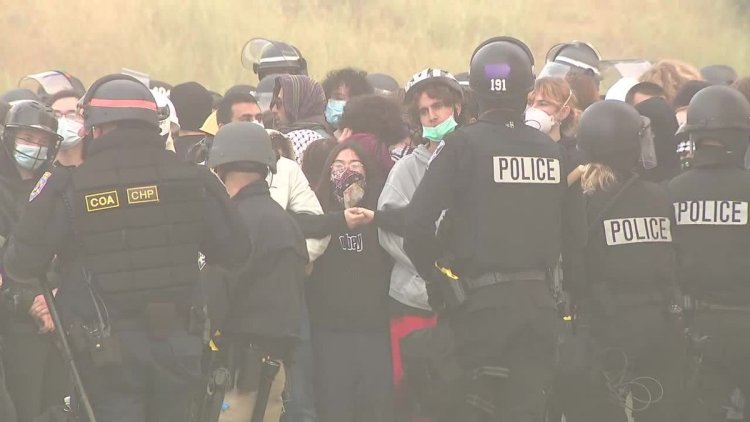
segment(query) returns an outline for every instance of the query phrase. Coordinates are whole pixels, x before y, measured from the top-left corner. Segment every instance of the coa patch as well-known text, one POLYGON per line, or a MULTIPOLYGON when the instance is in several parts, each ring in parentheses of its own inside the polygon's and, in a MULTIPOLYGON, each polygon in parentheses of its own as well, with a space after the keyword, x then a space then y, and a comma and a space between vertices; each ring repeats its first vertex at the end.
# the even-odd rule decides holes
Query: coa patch
POLYGON ((119 200, 117 191, 107 191, 109 192, 96 193, 85 196, 85 200, 87 212, 93 212, 120 207, 119 200))
POLYGON ((29 198, 29 202, 33 201, 43 190, 47 183, 52 172, 47 171, 49 172, 45 172, 33 189, 30 194, 29 198))

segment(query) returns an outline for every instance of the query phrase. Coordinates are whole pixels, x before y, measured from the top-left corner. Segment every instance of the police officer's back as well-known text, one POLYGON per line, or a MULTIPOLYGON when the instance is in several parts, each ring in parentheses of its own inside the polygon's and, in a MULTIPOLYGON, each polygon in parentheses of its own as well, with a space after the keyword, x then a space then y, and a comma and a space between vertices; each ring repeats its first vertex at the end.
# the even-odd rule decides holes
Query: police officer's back
POLYGON ((746 404, 750 393, 750 372, 747 363, 750 350, 747 334, 750 329, 750 263, 747 256, 750 245, 750 226, 748 222, 748 205, 750 201, 750 175, 743 162, 746 157, 750 127, 750 104, 739 92, 727 87, 716 86, 702 89, 690 102, 686 123, 677 133, 689 135, 696 147, 692 168, 670 182, 668 188, 674 211, 674 239, 677 246, 679 277, 688 298, 686 302, 692 342, 690 370, 688 374, 690 399, 689 420, 704 421, 743 420, 750 412, 746 404))
POLYGON ((588 237, 585 256, 590 300, 580 302, 579 315, 586 314, 589 318, 594 345, 589 364, 596 377, 581 377, 591 383, 587 387, 569 384, 569 388, 586 397, 568 408, 565 415, 572 420, 624 420, 626 409, 635 409, 636 421, 662 421, 675 420, 679 391, 679 359, 681 355, 682 332, 673 328, 681 300, 675 278, 675 263, 670 220, 672 210, 663 187, 640 178, 636 170, 642 155, 641 141, 646 127, 634 107, 620 101, 608 100, 593 104, 583 113, 578 134, 578 148, 588 155, 590 162, 580 181, 585 197, 588 237), (626 403, 630 394, 633 405, 626 403))
MULTIPOLYGON (((225 183, 232 200, 237 206, 246 230, 255 245, 248 269, 243 270, 229 287, 227 316, 219 326, 221 330, 220 352, 231 360, 226 363, 235 375, 235 383, 224 400, 230 406, 218 420, 247 420, 254 411, 255 393, 259 390, 261 366, 275 361, 279 365, 284 361, 289 362, 289 356, 300 337, 303 284, 308 257, 304 237, 291 216, 271 197, 266 179, 267 173, 276 171, 277 157, 271 146, 271 140, 263 128, 249 122, 236 122, 225 125, 218 131, 211 148, 208 163, 225 183)), ((272 388, 265 420, 279 420, 282 408, 281 395, 285 381, 283 373, 267 383, 272 388)))
POLYGON ((43 276, 54 255, 61 261, 63 282, 57 297, 73 341, 77 345, 84 381, 89 388, 98 419, 111 421, 166 420, 186 420, 192 377, 199 374, 201 339, 189 334, 186 326, 191 296, 198 283, 198 254, 202 251, 209 263, 232 265, 247 256, 249 246, 220 182, 204 168, 184 163, 165 150, 158 129, 156 102, 148 89, 133 78, 113 74, 94 83, 80 104, 87 133, 86 160, 78 169, 56 168, 50 178, 40 183, 4 255, 5 270, 19 281, 31 282, 43 276))
POLYGON ((527 46, 512 37, 498 37, 487 41, 478 47, 471 60, 471 87, 479 98, 481 110, 480 121, 448 135, 434 157, 409 207, 405 248, 420 273, 427 280, 432 304, 434 296, 435 262, 457 274, 468 292, 467 302, 443 315, 443 321, 449 322, 455 334, 459 361, 467 371, 487 365, 498 367, 496 374, 511 370, 507 380, 502 376, 479 379, 473 391, 456 394, 458 398, 473 394, 492 406, 469 404, 469 411, 447 417, 459 418, 474 412, 480 420, 541 420, 543 412, 542 390, 551 377, 554 343, 555 307, 546 278, 546 270, 554 266, 560 256, 562 208, 567 184, 560 150, 549 137, 522 123, 527 94, 533 87, 533 58, 527 46), (435 223, 442 211, 447 209, 454 238, 443 240, 448 250, 442 252, 435 241, 435 223))

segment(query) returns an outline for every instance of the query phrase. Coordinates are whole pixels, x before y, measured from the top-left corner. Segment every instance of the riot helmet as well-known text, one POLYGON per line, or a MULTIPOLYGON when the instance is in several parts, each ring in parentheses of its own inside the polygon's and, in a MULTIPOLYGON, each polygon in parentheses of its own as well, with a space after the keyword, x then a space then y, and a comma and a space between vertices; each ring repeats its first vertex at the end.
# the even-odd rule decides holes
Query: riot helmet
POLYGON ((84 119, 84 125, 87 129, 104 124, 126 121, 137 121, 145 123, 157 129, 159 128, 159 117, 157 104, 149 88, 132 76, 120 74, 113 74, 101 78, 94 82, 79 103, 79 109, 84 119))
POLYGON ((534 58, 528 46, 516 38, 502 36, 489 39, 480 44, 473 53, 470 62, 469 85, 480 100, 489 101, 521 101, 525 104, 526 97, 533 89, 535 77, 534 72, 534 58))
POLYGON ((712 65, 701 68, 700 73, 704 80, 714 85, 732 85, 737 80, 738 76, 737 72, 731 67, 727 65, 712 65))
MULTIPOLYGON (((618 100, 603 100, 592 105, 583 112, 578 127, 578 149, 584 152, 590 162, 604 164, 615 170, 626 173, 632 171, 639 159, 643 160, 641 151, 649 149, 641 147, 647 131, 647 118, 643 118, 633 106, 618 100)), ((653 142, 650 149, 653 150, 653 142)))
POLYGON ((16 102, 32 100, 36 101, 40 100, 38 96, 32 91, 26 88, 15 88, 5 92, 0 96, 0 100, 7 103, 11 105, 15 104, 16 102))
POLYGON ((284 74, 307 75, 307 62, 297 48, 288 43, 260 38, 253 38, 247 42, 243 48, 241 55, 241 60, 243 67, 254 72, 260 80, 270 74, 284 74))
POLYGON ((731 152, 745 153, 750 135, 750 103, 740 92, 733 88, 721 85, 715 85, 700 90, 692 99, 688 107, 686 123, 677 131, 677 135, 688 135, 699 149, 702 140, 718 141, 731 152))
POLYGON ((569 73, 575 71, 582 71, 590 74, 598 80, 601 80, 600 63, 602 59, 600 54, 596 48, 589 43, 578 41, 573 41, 566 43, 561 43, 554 46, 547 52, 545 66, 540 73, 539 77, 558 77, 563 78, 569 73))
POLYGON ((249 122, 233 122, 225 125, 219 130, 214 138, 209 154, 207 164, 211 168, 218 168, 225 165, 245 163, 249 164, 248 168, 259 165, 267 168, 275 174, 278 157, 272 147, 271 139, 267 131, 260 126, 249 122))
POLYGON ((54 160, 62 137, 57 134, 58 123, 53 110, 48 106, 38 101, 28 100, 15 103, 6 114, 2 139, 6 149, 14 159, 19 166, 33 172, 45 167, 54 160), (18 143, 16 137, 19 130, 26 130, 40 132, 50 137, 46 145, 41 145, 35 142, 28 142, 18 143))

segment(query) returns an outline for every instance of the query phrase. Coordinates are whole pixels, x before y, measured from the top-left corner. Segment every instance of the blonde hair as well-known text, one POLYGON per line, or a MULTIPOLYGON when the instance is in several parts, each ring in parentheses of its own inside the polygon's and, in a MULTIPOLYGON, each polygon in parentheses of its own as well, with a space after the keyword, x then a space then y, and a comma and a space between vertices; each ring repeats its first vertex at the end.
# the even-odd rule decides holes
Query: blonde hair
POLYGON ((640 78, 640 82, 649 82, 654 83, 663 88, 667 100, 671 103, 679 90, 687 81, 694 80, 701 80, 703 79, 699 71, 694 66, 678 60, 666 59, 658 62, 643 74, 640 78))
POLYGON ((544 98, 562 108, 564 105, 570 108, 570 113, 561 123, 560 129, 562 134, 566 136, 574 136, 576 131, 581 112, 578 108, 578 102, 575 94, 570 85, 565 79, 550 77, 536 79, 534 89, 528 96, 528 103, 532 103, 538 93, 544 98))
POLYGON ((598 163, 592 163, 584 166, 585 168, 580 180, 581 180, 581 187, 585 195, 590 195, 598 191, 608 191, 611 186, 617 182, 617 177, 614 171, 608 166, 598 163))

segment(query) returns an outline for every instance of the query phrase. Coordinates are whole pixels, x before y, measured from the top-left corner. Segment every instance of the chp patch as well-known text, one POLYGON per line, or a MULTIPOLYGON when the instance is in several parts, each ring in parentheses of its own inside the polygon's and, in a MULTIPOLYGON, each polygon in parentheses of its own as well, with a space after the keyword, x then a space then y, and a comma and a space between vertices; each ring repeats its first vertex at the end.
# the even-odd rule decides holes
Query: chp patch
POLYGON ((128 204, 159 203, 159 195, 158 188, 155 184, 150 186, 146 186, 130 188, 127 189, 127 198, 128 204))
POLYGON ((120 207, 118 192, 113 190, 105 192, 91 194, 84 196, 87 212, 93 212, 116 208, 120 207))
POLYGON ((39 180, 31 192, 29 198, 29 202, 33 201, 43 190, 48 182, 52 172, 46 171, 43 175, 39 180))

